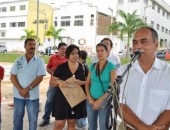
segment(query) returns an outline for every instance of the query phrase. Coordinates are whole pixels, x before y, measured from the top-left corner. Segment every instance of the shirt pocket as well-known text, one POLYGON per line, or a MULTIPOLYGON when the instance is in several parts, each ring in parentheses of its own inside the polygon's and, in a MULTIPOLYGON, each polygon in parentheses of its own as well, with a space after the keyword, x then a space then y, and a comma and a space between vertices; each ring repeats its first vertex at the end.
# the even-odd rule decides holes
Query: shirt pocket
POLYGON ((159 112, 163 111, 166 107, 166 105, 168 101, 168 94, 169 96, 168 91, 162 90, 151 90, 149 100, 149 108, 157 112, 159 112))

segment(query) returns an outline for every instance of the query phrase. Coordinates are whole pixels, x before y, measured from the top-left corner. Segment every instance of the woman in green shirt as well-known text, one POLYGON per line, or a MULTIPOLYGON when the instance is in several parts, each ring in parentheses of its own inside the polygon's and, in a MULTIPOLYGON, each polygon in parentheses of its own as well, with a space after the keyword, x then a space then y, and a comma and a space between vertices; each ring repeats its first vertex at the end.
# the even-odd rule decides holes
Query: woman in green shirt
POLYGON ((108 86, 109 86, 114 83, 114 82, 116 78, 116 69, 115 65, 108 61, 107 60, 107 50, 108 50, 106 45, 102 43, 98 43, 100 44, 97 44, 96 49, 97 56, 99 60, 97 63, 93 63, 90 67, 90 69, 86 82, 87 103, 86 105, 88 118, 89 128, 89 130, 97 130, 97 119, 99 115, 99 122, 100 130, 106 130, 105 124, 107 112, 110 108, 111 110, 111 103, 107 104, 104 108, 105 109, 99 109, 100 106, 103 101, 107 96, 108 95, 107 90, 108 92, 108 86))

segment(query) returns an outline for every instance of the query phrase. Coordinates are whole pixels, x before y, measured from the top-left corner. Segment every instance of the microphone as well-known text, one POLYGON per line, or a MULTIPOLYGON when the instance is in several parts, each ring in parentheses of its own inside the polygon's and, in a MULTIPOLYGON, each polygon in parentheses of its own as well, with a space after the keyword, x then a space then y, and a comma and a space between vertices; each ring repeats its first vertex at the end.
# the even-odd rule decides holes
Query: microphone
POLYGON ((142 55, 140 54, 144 52, 140 50, 140 49, 136 51, 135 51, 132 56, 131 61, 131 62, 135 63, 134 62, 142 55))

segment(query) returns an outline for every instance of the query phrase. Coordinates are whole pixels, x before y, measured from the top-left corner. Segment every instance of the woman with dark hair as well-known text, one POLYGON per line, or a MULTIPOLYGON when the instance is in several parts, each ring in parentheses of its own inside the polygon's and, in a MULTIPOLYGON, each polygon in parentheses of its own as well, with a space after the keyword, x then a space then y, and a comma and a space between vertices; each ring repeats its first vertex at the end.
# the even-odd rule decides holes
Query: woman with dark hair
POLYGON ((84 118, 87 116, 86 111, 86 104, 85 100, 80 103, 74 107, 72 109, 61 91, 62 87, 67 87, 69 86, 66 81, 68 79, 72 77, 73 75, 76 79, 76 83, 81 86, 81 87, 85 92, 85 76, 87 76, 88 70, 85 70, 85 75, 83 75, 84 71, 83 67, 82 66, 78 61, 80 54, 79 48, 75 45, 71 45, 67 47, 66 52, 66 57, 68 60, 68 61, 58 66, 58 67, 54 72, 52 77, 50 81, 50 85, 57 88, 57 93, 56 91, 54 102, 52 116, 56 118, 55 119, 54 130, 61 130, 64 128, 66 120, 68 126, 67 130, 75 130, 75 127, 76 119, 84 118))
POLYGON ((106 105, 103 109, 99 109, 101 104, 103 101, 108 95, 108 89, 111 84, 112 86, 114 82, 116 77, 116 69, 115 65, 108 61, 107 60, 107 49, 108 49, 106 45, 102 43, 98 43, 96 47, 97 56, 99 60, 97 63, 95 63, 91 64, 90 68, 86 82, 87 103, 86 105, 88 118, 88 122, 89 126, 88 130, 98 130, 97 126, 98 116, 99 118, 99 124, 100 130, 106 130, 105 124, 107 112, 111 110, 111 102, 106 105))

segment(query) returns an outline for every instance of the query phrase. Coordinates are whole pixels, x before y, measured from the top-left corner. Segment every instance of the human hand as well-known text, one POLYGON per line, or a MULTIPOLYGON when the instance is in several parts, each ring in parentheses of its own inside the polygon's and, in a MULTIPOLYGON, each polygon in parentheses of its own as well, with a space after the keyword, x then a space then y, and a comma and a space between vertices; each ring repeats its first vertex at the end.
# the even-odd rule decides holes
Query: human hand
POLYGON ((94 110, 98 110, 102 102, 99 98, 98 100, 95 101, 93 107, 94 110))
POLYGON ((83 81, 78 79, 76 79, 75 83, 79 85, 84 85, 83 81))
POLYGON ((58 81, 59 87, 68 87, 69 86, 65 81, 61 80, 58 81))
POLYGON ((29 88, 27 87, 28 88, 23 88, 19 90, 19 94, 23 97, 26 97, 24 96, 29 97, 28 94, 29 96, 29 88))
POLYGON ((94 105, 95 100, 91 97, 87 97, 88 100, 90 105, 94 105))
POLYGON ((165 125, 149 125, 146 127, 147 128, 143 130, 163 130, 165 127, 165 125))

